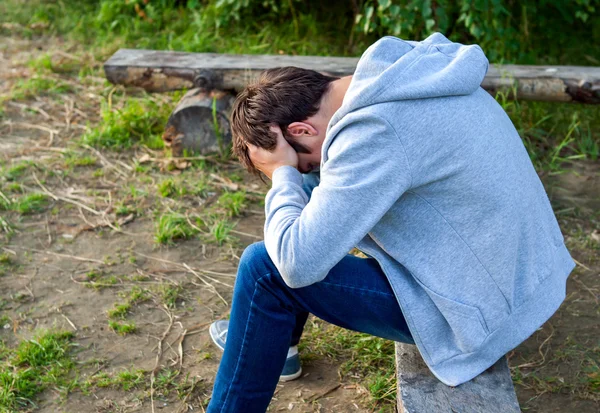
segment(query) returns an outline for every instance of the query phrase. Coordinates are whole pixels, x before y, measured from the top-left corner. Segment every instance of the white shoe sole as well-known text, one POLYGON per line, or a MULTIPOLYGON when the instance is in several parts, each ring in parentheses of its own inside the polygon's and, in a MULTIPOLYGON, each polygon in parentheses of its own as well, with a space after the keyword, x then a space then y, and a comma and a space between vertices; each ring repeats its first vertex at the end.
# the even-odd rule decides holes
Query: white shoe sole
POLYGON ((286 382, 294 380, 300 377, 302 373, 302 369, 300 366, 300 369, 296 373, 289 375, 281 375, 279 379, 280 382, 286 382))

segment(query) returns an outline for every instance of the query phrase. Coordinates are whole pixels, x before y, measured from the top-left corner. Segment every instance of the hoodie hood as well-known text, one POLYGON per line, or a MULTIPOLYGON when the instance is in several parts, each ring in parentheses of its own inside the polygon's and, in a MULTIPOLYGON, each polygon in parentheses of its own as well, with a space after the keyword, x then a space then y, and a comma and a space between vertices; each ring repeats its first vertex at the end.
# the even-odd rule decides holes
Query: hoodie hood
POLYGON ((347 113, 374 104, 395 101, 444 97, 448 96, 469 95, 478 89, 487 71, 489 63, 481 48, 475 44, 467 46, 452 42, 440 33, 434 33, 422 42, 406 41, 393 37, 384 37, 369 47, 359 60, 353 78, 344 98, 343 105, 334 115, 331 125, 347 113))

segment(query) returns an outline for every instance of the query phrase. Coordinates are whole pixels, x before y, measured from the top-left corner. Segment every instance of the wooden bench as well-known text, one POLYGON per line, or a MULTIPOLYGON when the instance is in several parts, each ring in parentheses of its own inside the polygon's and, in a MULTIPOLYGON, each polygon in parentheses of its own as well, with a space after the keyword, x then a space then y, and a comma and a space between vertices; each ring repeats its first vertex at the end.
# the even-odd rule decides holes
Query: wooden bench
MULTIPOLYGON (((271 55, 237 55, 125 49, 120 49, 103 65, 108 80, 115 84, 143 87, 146 91, 158 92, 194 88, 240 91, 264 69, 283 66, 296 66, 338 76, 351 75, 354 71, 359 58, 271 55)), ((522 100, 552 101, 590 103, 600 104, 600 67, 556 66, 491 65, 482 84, 483 88, 494 94, 500 91, 522 100)))

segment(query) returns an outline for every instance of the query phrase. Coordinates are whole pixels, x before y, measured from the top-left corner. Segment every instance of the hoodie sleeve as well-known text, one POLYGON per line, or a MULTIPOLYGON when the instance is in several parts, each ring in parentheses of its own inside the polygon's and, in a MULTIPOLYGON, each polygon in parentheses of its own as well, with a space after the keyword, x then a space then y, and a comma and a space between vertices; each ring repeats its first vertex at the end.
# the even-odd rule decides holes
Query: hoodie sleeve
POLYGON ((265 245, 271 258, 288 286, 298 288, 307 286, 324 279, 330 270, 368 233, 405 191, 410 188, 411 178, 408 161, 401 143, 394 130, 386 120, 371 114, 340 127, 327 151, 327 158, 321 170, 320 183, 313 191, 310 200, 303 188, 302 175, 293 167, 280 167, 273 173, 272 186, 266 198, 265 245))

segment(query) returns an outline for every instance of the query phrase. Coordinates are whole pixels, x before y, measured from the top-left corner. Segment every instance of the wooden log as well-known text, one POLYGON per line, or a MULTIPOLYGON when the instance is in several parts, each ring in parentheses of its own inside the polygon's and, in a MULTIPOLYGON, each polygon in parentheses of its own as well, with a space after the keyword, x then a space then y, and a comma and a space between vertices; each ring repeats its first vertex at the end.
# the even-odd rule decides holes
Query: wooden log
POLYGON ((504 357, 483 373, 468 382, 456 387, 451 387, 442 383, 431 373, 414 345, 400 343, 396 343, 396 364, 398 383, 397 395, 398 413, 519 413, 520 409, 516 396, 506 358, 504 357))
MULTIPOLYGON (((107 79, 115 84, 140 87, 152 92, 158 92, 197 87, 212 89, 240 91, 264 69, 285 66, 296 66, 338 76, 351 75, 354 71, 359 58, 275 55, 239 55, 122 49, 114 54, 104 65, 107 79)), ((600 67, 493 65, 489 69, 481 86, 492 94, 502 91, 509 97, 530 100, 589 103, 600 104, 600 67)))
POLYGON ((163 137, 166 146, 171 148, 173 156, 183 156, 184 152, 205 154, 213 152, 221 152, 231 141, 231 136, 229 122, 229 114, 234 98, 231 94, 221 91, 208 91, 197 88, 187 92, 169 117, 163 137))

